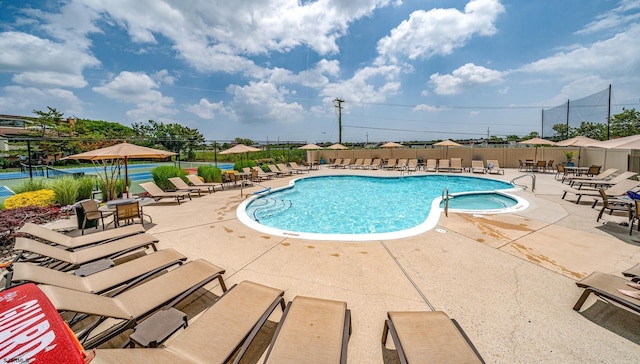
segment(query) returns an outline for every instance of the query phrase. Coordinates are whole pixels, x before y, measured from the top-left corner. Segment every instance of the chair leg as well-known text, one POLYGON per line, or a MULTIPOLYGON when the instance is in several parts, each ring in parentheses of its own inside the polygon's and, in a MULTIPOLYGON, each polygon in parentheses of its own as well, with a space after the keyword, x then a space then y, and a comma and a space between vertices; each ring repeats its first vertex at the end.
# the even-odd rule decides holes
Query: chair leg
POLYGON ((606 208, 604 205, 603 207, 600 211, 598 217, 596 221, 598 222, 602 216, 604 212, 604 211, 606 208))

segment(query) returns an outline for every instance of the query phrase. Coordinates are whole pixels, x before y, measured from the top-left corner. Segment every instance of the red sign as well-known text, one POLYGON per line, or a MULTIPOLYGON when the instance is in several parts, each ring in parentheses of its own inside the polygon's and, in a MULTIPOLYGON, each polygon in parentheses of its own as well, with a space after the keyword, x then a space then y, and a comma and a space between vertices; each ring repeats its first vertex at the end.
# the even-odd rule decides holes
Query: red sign
POLYGON ((14 287, 4 291, 0 291, 0 362, 7 363, 84 363, 84 350, 46 295, 34 284, 30 283, 14 287))

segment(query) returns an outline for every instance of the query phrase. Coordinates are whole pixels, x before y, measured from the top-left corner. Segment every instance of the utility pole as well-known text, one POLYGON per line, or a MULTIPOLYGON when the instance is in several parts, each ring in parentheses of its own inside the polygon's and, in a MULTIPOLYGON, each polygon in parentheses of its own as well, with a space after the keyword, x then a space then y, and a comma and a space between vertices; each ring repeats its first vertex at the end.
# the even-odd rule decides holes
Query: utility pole
POLYGON ((335 104, 334 104, 336 108, 338 111, 339 134, 339 139, 338 143, 342 144, 342 121, 341 119, 342 103, 346 101, 339 98, 337 98, 333 100, 335 104))

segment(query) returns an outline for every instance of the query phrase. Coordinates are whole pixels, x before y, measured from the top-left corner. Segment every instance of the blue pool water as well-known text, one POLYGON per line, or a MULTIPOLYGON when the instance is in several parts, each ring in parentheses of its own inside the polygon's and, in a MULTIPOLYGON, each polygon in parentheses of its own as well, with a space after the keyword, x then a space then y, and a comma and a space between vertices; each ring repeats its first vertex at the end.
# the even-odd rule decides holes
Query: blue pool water
MULTIPOLYGON (((492 191, 512 189, 511 185, 502 181, 473 177, 441 175, 428 176, 382 177, 350 176, 325 176, 296 179, 290 187, 278 190, 270 194, 257 197, 242 204, 238 210, 238 216, 244 222, 255 229, 280 235, 320 239, 324 237, 341 240, 368 240, 381 237, 392 238, 390 234, 411 230, 426 223, 433 208, 438 209, 438 204, 433 205, 442 195, 444 189, 448 188, 449 194, 477 191, 492 191)), ((475 203, 470 210, 495 210, 494 202, 479 207, 475 203)), ((426 227, 422 226, 419 230, 424 231, 426 227)))

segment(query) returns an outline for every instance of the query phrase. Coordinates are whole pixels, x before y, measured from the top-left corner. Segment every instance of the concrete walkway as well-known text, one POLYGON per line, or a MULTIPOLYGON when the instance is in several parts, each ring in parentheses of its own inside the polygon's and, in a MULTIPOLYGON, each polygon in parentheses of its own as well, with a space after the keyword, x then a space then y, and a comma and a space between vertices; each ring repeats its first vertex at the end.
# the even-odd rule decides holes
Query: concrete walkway
MULTIPOLYGON (((348 358, 350 363, 382 363, 384 351, 380 342, 386 312, 392 310, 442 310, 459 322, 486 361, 490 363, 538 362, 561 363, 605 362, 610 363, 638 362, 640 355, 640 317, 616 306, 590 298, 580 314, 571 309, 582 292, 574 282, 595 270, 616 275, 640 261, 640 232, 628 239, 626 227, 618 226, 626 217, 605 215, 604 221, 596 223, 597 209, 590 209, 591 199, 587 198, 579 205, 561 199, 562 190, 568 187, 553 179, 555 174, 536 174, 536 191, 524 190, 515 193, 531 202, 529 208, 514 214, 477 215, 449 213, 449 217, 441 216, 437 228, 417 236, 395 240, 358 242, 312 241, 272 236, 248 228, 236 219, 236 209, 242 200, 239 189, 219 192, 178 205, 168 202, 146 206, 143 210, 153 218, 154 226, 148 231, 160 239, 159 248, 174 248, 192 259, 204 258, 226 269, 225 279, 229 286, 245 279, 284 289, 286 301, 302 295, 347 301, 352 313, 353 332, 349 343, 348 358)), ((399 175, 399 172, 323 169, 311 175, 343 173, 374 175, 399 175)), ((484 176, 508 181, 524 173, 507 169, 504 176, 484 176)), ((286 185, 292 177, 285 177, 262 183, 274 187, 286 185)), ((531 180, 524 177, 521 182, 530 186, 531 180)))

